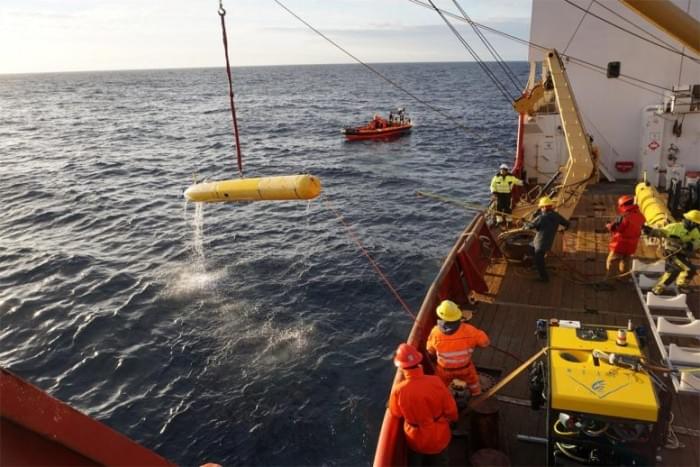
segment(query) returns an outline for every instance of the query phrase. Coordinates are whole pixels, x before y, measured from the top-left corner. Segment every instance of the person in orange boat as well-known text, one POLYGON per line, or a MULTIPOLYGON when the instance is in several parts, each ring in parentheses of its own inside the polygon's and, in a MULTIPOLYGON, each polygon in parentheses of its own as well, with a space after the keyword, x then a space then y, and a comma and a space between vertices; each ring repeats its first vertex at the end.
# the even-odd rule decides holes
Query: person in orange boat
POLYGON ((435 465, 448 466, 447 448, 451 439, 450 422, 457 421, 458 417, 457 405, 451 393, 437 376, 424 374, 421 363, 423 356, 416 348, 406 343, 402 343, 397 348, 393 364, 402 370, 403 378, 392 390, 389 402, 389 410, 393 416, 404 419, 403 428, 409 450, 407 462, 409 466, 435 465))
POLYGON ((476 347, 487 347, 490 341, 486 333, 473 326, 462 321, 463 315, 458 305, 449 300, 443 300, 437 308, 438 323, 432 330, 427 340, 426 351, 437 360, 436 373, 448 388, 453 379, 460 379, 466 381, 472 396, 480 395, 481 391, 479 377, 471 357, 476 347))
POLYGON ((624 274, 630 269, 632 257, 636 250, 645 220, 638 207, 634 202, 634 197, 629 195, 624 195, 619 198, 617 204, 617 208, 620 215, 613 222, 606 225, 607 228, 612 234, 611 240, 609 244, 609 254, 606 261, 606 266, 607 276, 610 277, 612 267, 616 263, 620 274, 624 274))

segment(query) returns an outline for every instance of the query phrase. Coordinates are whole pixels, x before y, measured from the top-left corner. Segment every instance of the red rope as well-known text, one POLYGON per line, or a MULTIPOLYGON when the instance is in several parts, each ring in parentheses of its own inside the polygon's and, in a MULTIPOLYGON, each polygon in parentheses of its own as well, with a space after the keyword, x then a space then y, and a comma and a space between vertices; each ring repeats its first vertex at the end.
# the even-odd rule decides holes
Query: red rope
POLYGON ((364 246, 359 238, 352 229, 350 225, 344 218, 331 204, 324 196, 323 201, 328 209, 334 213, 338 219, 343 225, 351 238, 357 245, 362 253, 369 261, 371 265, 397 300, 402 306, 405 311, 415 320, 416 316, 411 310, 409 306, 402 298, 387 276, 383 272, 378 264, 372 257, 364 246))
POLYGON ((234 96, 228 50, 228 43, 224 17, 225 17, 226 12, 220 1, 218 13, 221 19, 222 34, 226 61, 226 69, 228 78, 229 90, 229 96, 235 141, 237 153, 237 162, 239 175, 243 176, 242 161, 242 156, 240 147, 238 126, 237 125, 237 120, 235 111, 234 96))
MULTIPOLYGON (((362 253, 369 261, 373 268, 384 282, 386 286, 392 293, 403 308, 411 317, 415 322, 417 318, 408 305, 402 298, 388 277, 384 273, 365 247, 350 225, 340 213, 334 208, 326 197, 323 197, 323 201, 328 209, 333 212, 338 219, 343 225, 347 231, 350 237, 357 245, 362 253)), ((515 360, 522 363, 521 359, 512 353, 497 347, 494 344, 490 344, 490 347, 509 356, 515 360)), ((435 372, 435 364, 429 357, 426 361, 435 372)))

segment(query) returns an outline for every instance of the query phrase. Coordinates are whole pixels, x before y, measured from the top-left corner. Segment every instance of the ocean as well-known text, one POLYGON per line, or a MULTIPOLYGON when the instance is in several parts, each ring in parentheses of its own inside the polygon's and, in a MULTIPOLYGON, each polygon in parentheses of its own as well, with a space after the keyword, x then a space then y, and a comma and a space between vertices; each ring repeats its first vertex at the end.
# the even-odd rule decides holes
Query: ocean
MULTIPOLYGON (((437 114, 358 65, 334 65, 233 68, 245 176, 310 173, 322 179, 323 200, 205 205, 186 204, 181 193, 193 182, 237 177, 225 72, 222 68, 17 75, 0 75, 0 199, 0 365, 180 465, 198 465, 207 461, 228 465, 366 465, 371 463, 394 372, 391 353, 407 336, 413 322, 379 278, 329 206, 342 215, 415 313, 443 259, 473 214, 415 195, 420 190, 485 204, 490 178, 500 163, 513 161, 518 117, 476 65, 472 63, 377 64, 379 71, 454 118, 437 114), (416 124, 411 134, 392 141, 345 142, 339 130, 403 106, 416 124)), ((510 63, 524 85, 528 64, 510 63)))

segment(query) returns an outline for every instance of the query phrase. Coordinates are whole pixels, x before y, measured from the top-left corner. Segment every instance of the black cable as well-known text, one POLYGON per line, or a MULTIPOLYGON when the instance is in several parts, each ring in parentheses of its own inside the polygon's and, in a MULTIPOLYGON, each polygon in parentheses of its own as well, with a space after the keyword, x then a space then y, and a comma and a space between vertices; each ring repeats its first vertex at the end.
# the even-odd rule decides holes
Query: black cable
POLYGON ((650 36, 661 43, 663 43, 677 52, 680 51, 670 43, 665 41, 664 40, 641 27, 610 8, 606 6, 597 0, 593 0, 598 6, 606 10, 620 19, 624 21, 639 30, 650 36))
POLYGON ((284 5, 280 0, 274 0, 277 4, 298 20, 327 41, 357 62, 390 84, 406 94, 416 101, 424 105, 431 110, 447 118, 456 126, 466 131, 470 131, 469 128, 457 122, 457 118, 432 105, 426 101, 420 98, 397 83, 384 75, 375 68, 364 62, 342 47, 284 5))
MULTIPOLYGON (((672 90, 664 86, 659 85, 643 80, 625 75, 621 73, 620 76, 621 77, 633 80, 638 82, 644 84, 666 91, 672 91, 672 90)), ((594 67, 602 71, 606 71, 606 68, 586 61, 584 60, 567 55, 569 60, 574 61, 585 64, 589 66, 594 67)))
MULTIPOLYGON (((602 75, 607 77, 606 69, 601 69, 598 67, 589 65, 588 62, 580 61, 577 59, 570 58, 570 62, 574 64, 598 73, 602 75)), ((621 82, 661 97, 665 97, 665 95, 656 91, 647 88, 637 84, 633 82, 628 81, 623 78, 619 78, 621 82)))
POLYGON ((566 45, 562 52, 562 55, 566 54, 566 52, 574 39, 582 24, 588 14, 590 9, 595 1, 596 0, 591 0, 588 7, 583 15, 580 20, 572 35, 566 45))
MULTIPOLYGON (((480 28, 522 44, 536 48, 542 51, 549 51, 551 48, 512 35, 485 25, 474 21, 473 23, 480 28)), ((670 91, 670 89, 660 85, 655 84, 627 75, 619 75, 628 79, 646 84, 657 88, 670 91)), ((430 5, 420 0, 407 0, 410 2, 425 8, 433 9, 430 5)), ((443 10, 441 10, 444 15, 463 21, 467 21, 465 19, 453 13, 443 10)), ((601 70, 606 70, 606 67, 598 65, 576 58, 580 62, 585 63, 601 70)), ((565 55, 570 59, 575 59, 575 58, 570 55, 565 55)))
MULTIPOLYGON (((589 12, 588 14, 608 24, 639 39, 661 48, 687 58, 693 61, 700 63, 700 59, 697 59, 673 48, 658 43, 642 36, 636 33, 624 28, 604 18, 593 13, 589 12)), ((580 10, 585 11, 583 8, 574 3, 570 0, 563 0, 568 4, 580 10)))
POLYGON ((481 40, 482 42, 489 51, 499 65, 506 76, 508 77, 518 93, 522 91, 522 86, 518 82, 515 74, 495 48, 476 25, 473 22, 458 2, 457 0, 453 0, 453 2, 460 12, 470 25, 476 34, 481 40))
POLYGON ((472 56, 476 62, 490 79, 509 103, 512 103, 515 99, 498 79, 490 69, 456 29, 447 19, 440 10, 434 4, 432 0, 428 0, 428 1, 432 7, 438 14, 472 56))

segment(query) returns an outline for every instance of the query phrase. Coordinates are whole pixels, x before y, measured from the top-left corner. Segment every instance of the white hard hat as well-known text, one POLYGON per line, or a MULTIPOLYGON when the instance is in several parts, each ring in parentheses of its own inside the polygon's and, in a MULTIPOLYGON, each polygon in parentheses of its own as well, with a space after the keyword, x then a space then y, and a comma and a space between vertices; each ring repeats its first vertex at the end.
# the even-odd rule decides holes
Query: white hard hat
POLYGON ((509 166, 505 164, 501 164, 499 167, 499 170, 502 169, 508 170, 509 168, 509 166))

